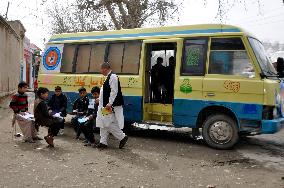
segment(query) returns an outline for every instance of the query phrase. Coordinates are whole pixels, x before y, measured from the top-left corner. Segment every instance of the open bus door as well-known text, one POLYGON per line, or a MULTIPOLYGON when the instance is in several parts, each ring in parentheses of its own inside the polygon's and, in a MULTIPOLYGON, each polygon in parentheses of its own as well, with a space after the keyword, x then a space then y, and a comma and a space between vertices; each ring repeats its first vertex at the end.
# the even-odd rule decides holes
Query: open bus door
POLYGON ((173 112, 174 90, 174 82, 176 73, 177 63, 177 58, 180 62, 181 54, 182 39, 159 39, 155 40, 143 40, 144 55, 143 88, 143 118, 144 122, 151 124, 159 124, 171 126, 173 125, 173 112))

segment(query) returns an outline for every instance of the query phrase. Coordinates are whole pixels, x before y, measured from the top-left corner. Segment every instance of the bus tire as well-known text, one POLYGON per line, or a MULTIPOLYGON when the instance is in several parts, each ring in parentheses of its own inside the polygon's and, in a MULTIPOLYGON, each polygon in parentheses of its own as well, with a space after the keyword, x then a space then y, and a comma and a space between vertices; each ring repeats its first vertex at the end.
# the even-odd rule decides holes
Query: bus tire
POLYGON ((218 149, 229 149, 231 148, 238 142, 239 138, 237 123, 230 116, 223 114, 213 114, 206 118, 206 119, 203 124, 202 131, 203 138, 208 145, 213 148, 218 149))

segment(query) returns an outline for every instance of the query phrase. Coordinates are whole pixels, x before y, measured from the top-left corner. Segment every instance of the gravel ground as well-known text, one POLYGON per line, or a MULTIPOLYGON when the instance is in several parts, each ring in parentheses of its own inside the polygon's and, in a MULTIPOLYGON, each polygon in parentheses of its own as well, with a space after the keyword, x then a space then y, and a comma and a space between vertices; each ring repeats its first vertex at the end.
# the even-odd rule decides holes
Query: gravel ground
MULTIPOLYGON (((282 131, 274 135, 266 135, 251 137, 241 141, 234 149, 222 151, 212 149, 205 145, 202 140, 197 141, 191 140, 187 131, 170 131, 136 130, 129 134, 129 141, 123 150, 118 149, 118 141, 113 138, 110 139, 109 148, 101 151, 90 147, 84 147, 82 141, 75 140, 72 128, 68 124, 65 129, 65 135, 59 136, 55 139, 56 148, 47 148, 44 140, 33 144, 23 143, 22 138, 16 139, 12 137, 11 119, 12 113, 7 107, 7 101, 3 100, 0 109, 0 187, 9 187, 13 188, 20 187, 116 187, 120 188, 133 187, 215 187, 243 187, 258 187, 284 188, 284 132, 282 131)), ((40 128, 40 136, 43 137, 46 133, 46 128, 40 128)), ((100 136, 96 134, 97 142, 100 136)))

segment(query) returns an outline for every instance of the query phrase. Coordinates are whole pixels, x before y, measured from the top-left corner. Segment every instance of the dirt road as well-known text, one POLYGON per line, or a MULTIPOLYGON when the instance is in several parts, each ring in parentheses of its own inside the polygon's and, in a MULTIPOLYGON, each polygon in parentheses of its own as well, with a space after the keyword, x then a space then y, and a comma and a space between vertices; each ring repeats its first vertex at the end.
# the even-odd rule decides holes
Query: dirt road
MULTIPOLYGON (((20 140, 13 140, 10 118, 12 114, 6 107, 8 103, 4 103, 0 109, 0 187, 116 187, 120 188, 125 187, 209 187, 258 187, 284 188, 284 131, 274 135, 268 135, 253 137, 243 140, 232 150, 224 151, 211 149, 204 144, 202 140, 198 141, 191 140, 187 132, 175 132, 144 130, 136 130, 130 134, 129 141, 125 149, 118 149, 118 143, 115 139, 111 139, 107 150, 100 151, 96 149, 83 146, 82 142, 74 139, 73 130, 67 126, 65 136, 58 136, 55 141, 56 147, 52 149, 46 148, 46 143, 42 141, 32 144, 24 143, 20 140)), ((46 132, 46 128, 41 128, 40 135, 43 136, 46 132)), ((100 136, 96 134, 96 141, 100 136)))

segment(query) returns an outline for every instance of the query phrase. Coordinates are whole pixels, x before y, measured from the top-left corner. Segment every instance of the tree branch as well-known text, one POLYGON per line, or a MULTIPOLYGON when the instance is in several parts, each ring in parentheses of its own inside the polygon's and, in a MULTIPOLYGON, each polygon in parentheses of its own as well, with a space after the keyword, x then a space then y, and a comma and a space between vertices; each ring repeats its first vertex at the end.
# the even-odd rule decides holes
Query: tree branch
POLYGON ((121 28, 121 26, 118 21, 116 17, 115 18, 115 14, 113 8, 111 7, 111 3, 106 3, 105 5, 109 15, 110 15, 111 18, 116 28, 116 29, 120 30, 121 28))

